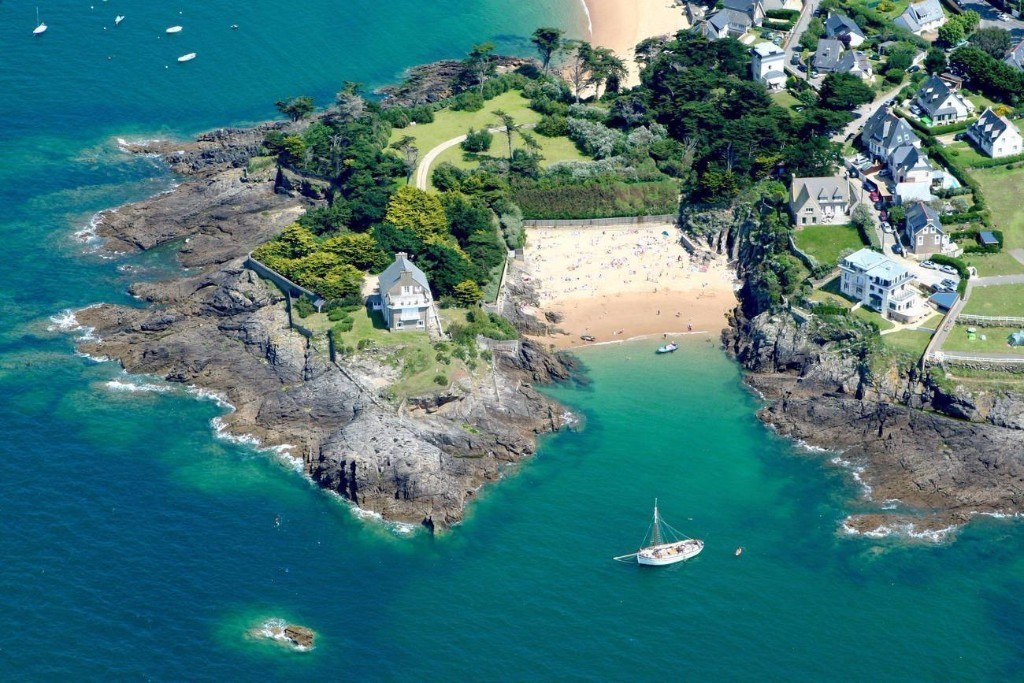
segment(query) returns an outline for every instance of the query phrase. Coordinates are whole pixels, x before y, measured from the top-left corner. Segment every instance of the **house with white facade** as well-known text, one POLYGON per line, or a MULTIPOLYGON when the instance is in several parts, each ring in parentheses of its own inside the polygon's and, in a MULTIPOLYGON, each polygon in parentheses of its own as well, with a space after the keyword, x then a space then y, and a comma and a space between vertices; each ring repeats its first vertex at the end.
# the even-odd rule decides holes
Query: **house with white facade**
POLYGON ((729 37, 739 38, 752 28, 753 24, 748 16, 744 13, 728 9, 721 9, 708 17, 701 27, 701 33, 707 40, 712 41, 729 37))
POLYGON ((797 226, 821 224, 845 224, 855 202, 850 191, 850 185, 847 179, 832 177, 800 178, 793 177, 791 189, 790 209, 797 226))
POLYGON ((1010 65, 1020 70, 1024 70, 1024 40, 1012 47, 1004 60, 1004 61, 1010 65))
POLYGON ((894 23, 918 35, 925 32, 936 30, 945 23, 947 19, 941 5, 940 0, 921 0, 920 2, 912 3, 900 16, 895 19, 894 23))
POLYGON ((866 40, 865 35, 856 22, 844 14, 838 13, 830 13, 825 23, 826 37, 839 40, 848 48, 857 48, 866 40))
POLYGON ((769 42, 762 42, 754 46, 751 50, 751 62, 752 76, 754 80, 764 83, 769 90, 780 90, 785 87, 787 77, 784 69, 785 63, 785 52, 779 47, 769 42))
POLYGON ((864 124, 861 134, 862 142, 868 149, 872 158, 887 161, 895 150, 906 145, 921 147, 921 140, 908 122, 891 112, 887 105, 883 105, 864 124))
POLYGON ((938 212, 923 201, 917 201, 910 204, 907 209, 904 230, 905 240, 911 252, 918 254, 932 254, 940 252, 949 244, 949 237, 944 230, 938 212))
POLYGON ((958 91, 951 87, 948 82, 937 76, 932 76, 923 83, 916 95, 915 102, 921 109, 924 115, 928 116, 935 124, 949 124, 965 120, 974 114, 975 108, 973 104, 958 91))
POLYGON ((378 291, 370 300, 373 309, 381 311, 387 328, 392 331, 426 330, 430 317, 434 315, 432 295, 425 274, 408 260, 407 254, 400 252, 395 255, 395 261, 378 276, 378 291))
POLYGON ((986 108, 982 115, 968 127, 966 134, 976 144, 983 153, 993 158, 1007 157, 1021 154, 1024 141, 1017 127, 1005 117, 997 115, 991 108, 986 108))
POLYGON ((865 306, 881 313, 886 317, 902 321, 906 321, 913 318, 920 298, 912 287, 914 276, 911 272, 900 264, 882 254, 867 248, 863 248, 841 260, 839 264, 840 272, 840 289, 842 293, 861 302, 865 306))

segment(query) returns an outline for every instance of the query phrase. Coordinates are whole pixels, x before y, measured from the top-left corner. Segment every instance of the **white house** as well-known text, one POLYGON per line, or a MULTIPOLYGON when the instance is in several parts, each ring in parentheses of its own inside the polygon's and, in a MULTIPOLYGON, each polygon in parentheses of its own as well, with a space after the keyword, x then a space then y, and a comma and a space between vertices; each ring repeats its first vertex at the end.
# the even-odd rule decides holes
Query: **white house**
POLYGON ((937 76, 932 76, 923 83, 916 95, 915 102, 932 121, 937 124, 949 124, 965 120, 973 114, 975 109, 974 105, 959 92, 953 89, 948 82, 937 76))
POLYGON ((745 34, 753 25, 749 16, 741 12, 729 9, 721 9, 708 17, 702 25, 702 34, 707 40, 712 41, 728 37, 739 38, 745 34))
POLYGON ((838 13, 830 13, 825 23, 826 37, 840 40, 847 48, 858 48, 866 39, 864 34, 857 23, 844 14, 838 13))
POLYGON ((792 179, 790 207, 796 226, 820 224, 844 224, 852 208, 851 194, 848 180, 835 177, 797 178, 792 179))
POLYGON ((999 158, 1021 154, 1024 142, 1020 133, 1015 125, 1004 117, 996 114, 988 107, 979 118, 968 127, 967 136, 975 142, 982 152, 993 158, 999 158))
POLYGON ((779 47, 771 43, 763 42, 754 46, 751 50, 752 61, 751 66, 753 79, 764 83, 769 90, 779 90, 785 87, 787 77, 784 70, 785 58, 785 52, 779 47))
POLYGON ((395 261, 378 276, 378 293, 370 299, 373 309, 381 311, 388 329, 393 331, 426 330, 429 318, 433 313, 433 301, 426 275, 408 260, 407 254, 400 252, 395 255, 395 261))
POLYGON ((842 259, 839 265, 841 271, 840 282, 841 292, 860 301, 866 306, 880 312, 887 317, 903 321, 911 319, 919 298, 911 286, 914 276, 911 272, 898 263, 880 253, 864 248, 842 259))
POLYGON ((922 0, 919 2, 913 3, 898 17, 894 20, 895 24, 919 35, 924 32, 936 30, 947 21, 941 5, 940 0, 922 0))

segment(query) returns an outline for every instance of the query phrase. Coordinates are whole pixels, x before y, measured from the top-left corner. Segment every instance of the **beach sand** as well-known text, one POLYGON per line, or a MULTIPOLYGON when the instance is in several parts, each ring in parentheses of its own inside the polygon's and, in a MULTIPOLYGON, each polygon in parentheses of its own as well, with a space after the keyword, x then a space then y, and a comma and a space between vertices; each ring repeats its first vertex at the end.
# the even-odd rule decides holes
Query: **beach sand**
POLYGON ((683 8, 672 0, 584 0, 588 8, 593 29, 590 38, 591 43, 611 49, 626 62, 629 74, 624 85, 631 86, 638 83, 638 68, 634 60, 634 46, 645 38, 675 33, 689 27, 683 8))
POLYGON ((559 313, 563 318, 557 325, 568 334, 542 338, 543 342, 566 348, 582 345, 581 335, 591 335, 599 342, 619 341, 638 337, 689 334, 717 334, 727 326, 726 313, 736 306, 734 274, 721 258, 707 262, 691 257, 679 243, 677 227, 664 225, 576 228, 529 228, 525 250, 525 269, 541 293, 540 311, 559 313))

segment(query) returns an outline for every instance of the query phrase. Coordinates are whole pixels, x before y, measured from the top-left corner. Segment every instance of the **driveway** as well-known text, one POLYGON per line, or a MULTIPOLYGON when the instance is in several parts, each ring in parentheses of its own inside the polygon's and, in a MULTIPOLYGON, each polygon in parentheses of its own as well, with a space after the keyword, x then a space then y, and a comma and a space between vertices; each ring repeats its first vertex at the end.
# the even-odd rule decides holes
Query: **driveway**
POLYGON ((794 28, 789 32, 786 40, 783 45, 785 53, 785 70, 798 78, 808 79, 808 73, 799 71, 792 63, 793 54, 799 54, 803 51, 799 44, 800 38, 806 29, 814 13, 818 8, 820 0, 806 0, 794 28))

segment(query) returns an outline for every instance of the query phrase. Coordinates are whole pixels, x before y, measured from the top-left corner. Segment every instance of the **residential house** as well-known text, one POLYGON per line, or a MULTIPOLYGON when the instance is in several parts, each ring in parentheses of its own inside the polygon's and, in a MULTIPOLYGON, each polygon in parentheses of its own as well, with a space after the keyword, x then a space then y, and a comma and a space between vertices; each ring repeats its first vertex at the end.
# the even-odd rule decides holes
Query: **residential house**
POLYGON ((861 138, 873 158, 887 161, 895 150, 906 145, 920 147, 921 141, 909 123, 891 112, 887 105, 882 105, 865 123, 862 129, 861 138))
POLYGON ((932 76, 924 82, 916 94, 915 103, 921 108, 922 112, 936 124, 949 124, 965 120, 973 114, 975 106, 959 92, 954 90, 946 81, 937 76, 932 76))
POLYGON ((707 40, 712 41, 729 37, 739 38, 752 28, 752 23, 749 17, 744 13, 728 9, 722 9, 709 16, 702 26, 702 34, 707 40))
POLYGON ((1024 70, 1024 41, 1022 41, 1013 47, 1012 47, 1004 61, 1017 69, 1024 70))
POLYGON ((761 0, 724 0, 723 8, 743 13, 749 17, 753 26, 761 26, 765 17, 765 9, 761 0))
POLYGON ((752 61, 751 66, 753 79, 763 83, 771 90, 779 90, 785 87, 787 77, 784 70, 785 60, 785 52, 779 47, 771 43, 763 42, 754 46, 751 50, 752 61))
POLYGON ((387 328, 392 331, 426 330, 430 316, 434 315, 432 295, 425 274, 408 260, 407 254, 400 252, 395 255, 395 261, 378 276, 378 291, 375 297, 371 297, 372 309, 381 311, 387 328))
POLYGON ((763 0, 762 4, 765 12, 773 10, 785 10, 800 11, 802 7, 801 0, 763 0))
POLYGON ((865 40, 865 36, 858 25, 846 15, 839 13, 830 13, 825 23, 826 37, 839 40, 848 48, 858 48, 865 40))
POLYGON ((912 318, 919 299, 912 286, 914 275, 900 264, 884 255, 867 248, 864 248, 840 260, 840 288, 841 292, 862 302, 864 306, 878 311, 887 317, 902 321, 906 321, 912 318))
POLYGON ((904 145, 893 151, 888 160, 887 166, 894 183, 925 183, 928 187, 936 180, 941 180, 942 174, 932 165, 927 156, 921 149, 912 145, 904 145))
POLYGON ((819 224, 846 223, 855 201, 851 196, 849 181, 842 178, 832 177, 798 178, 794 177, 792 181, 790 207, 796 226, 819 224))
POLYGON ((839 73, 847 73, 869 81, 873 79, 873 71, 869 59, 863 51, 849 50, 843 53, 836 71, 839 73))
POLYGON ((941 5, 940 0, 920 0, 922 1, 910 4, 904 12, 894 20, 895 24, 919 35, 924 32, 936 30, 947 21, 941 5))
POLYGON ((813 58, 812 65, 814 69, 822 73, 830 73, 837 70, 844 51, 843 45, 839 40, 826 38, 819 40, 816 52, 813 58))
POLYGON ((941 223, 939 215, 932 207, 922 201, 917 201, 910 204, 907 209, 904 230, 905 241, 909 246, 910 251, 916 254, 932 254, 942 251, 945 246, 949 244, 949 239, 941 223))
POLYGON ((996 114, 990 108, 986 108, 982 115, 967 128, 967 136, 974 141, 981 151, 991 157, 996 158, 1006 157, 1021 154, 1024 142, 1020 133, 1015 125, 1004 117, 996 114))

